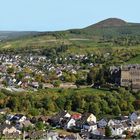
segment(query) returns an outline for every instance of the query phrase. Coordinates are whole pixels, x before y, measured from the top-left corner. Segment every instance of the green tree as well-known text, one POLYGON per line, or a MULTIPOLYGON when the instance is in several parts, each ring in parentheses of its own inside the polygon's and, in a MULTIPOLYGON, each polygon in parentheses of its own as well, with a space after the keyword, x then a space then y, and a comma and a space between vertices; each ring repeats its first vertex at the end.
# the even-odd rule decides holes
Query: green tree
POLYGON ((56 100, 57 107, 62 110, 63 109, 64 109, 66 101, 65 97, 63 95, 62 97, 58 97, 56 100))
POLYGON ((7 68, 7 73, 10 74, 14 73, 14 67, 11 67, 7 68))
POLYGON ((40 122, 40 121, 36 123, 35 126, 37 130, 44 130, 45 126, 43 123, 44 122, 40 122))
POLYGON ((51 99, 53 98, 47 97, 46 96, 43 100, 43 107, 48 111, 53 111, 53 113, 56 109, 55 102, 51 99))
POLYGON ((112 136, 112 134, 111 130, 109 126, 106 126, 105 129, 105 136, 108 137, 112 136))
POLYGON ((114 115, 119 116, 117 115, 121 114, 121 110, 119 106, 118 105, 114 107, 112 111, 114 115))
POLYGON ((98 115, 100 111, 100 108, 98 103, 91 102, 89 108, 89 112, 94 113, 92 114, 98 115))
POLYGON ((29 114, 33 115, 31 116, 35 116, 39 115, 39 113, 38 109, 34 108, 30 108, 29 110, 29 114))

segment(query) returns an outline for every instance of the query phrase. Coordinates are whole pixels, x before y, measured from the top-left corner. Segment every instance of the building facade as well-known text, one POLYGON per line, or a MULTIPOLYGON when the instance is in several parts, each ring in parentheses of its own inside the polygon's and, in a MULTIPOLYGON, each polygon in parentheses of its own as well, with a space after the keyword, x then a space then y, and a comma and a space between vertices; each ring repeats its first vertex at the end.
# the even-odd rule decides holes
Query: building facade
POLYGON ((121 69, 121 82, 120 82, 122 87, 128 87, 134 90, 140 90, 140 65, 129 65, 125 66, 122 66, 121 69))

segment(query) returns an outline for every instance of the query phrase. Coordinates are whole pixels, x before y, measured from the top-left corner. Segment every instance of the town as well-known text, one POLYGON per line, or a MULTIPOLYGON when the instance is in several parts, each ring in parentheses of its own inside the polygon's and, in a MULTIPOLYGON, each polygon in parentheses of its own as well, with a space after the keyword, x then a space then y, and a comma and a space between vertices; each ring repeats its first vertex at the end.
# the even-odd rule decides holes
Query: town
POLYGON ((80 86, 87 87, 94 85, 94 87, 98 87, 107 85, 107 83, 113 84, 117 86, 119 86, 131 88, 131 90, 139 91, 140 85, 140 72, 139 65, 129 65, 117 67, 113 66, 106 68, 102 67, 100 70, 100 64, 96 63, 94 63, 90 60, 95 57, 93 54, 87 55, 71 55, 64 58, 60 57, 55 58, 55 60, 49 58, 45 56, 34 55, 30 54, 26 55, 22 54, 14 55, 5 54, 1 54, 0 57, 1 64, 0 65, 0 88, 6 88, 7 90, 21 92, 25 90, 33 90, 49 88, 57 87, 64 88, 76 88, 80 86), (104 71, 98 75, 97 70, 93 71, 92 72, 92 68, 98 68, 99 70, 100 71, 104 71), (97 78, 93 77, 94 74, 96 74, 98 78, 98 83, 95 81, 97 78), (104 79, 105 82, 102 82, 101 79, 104 79), (105 79, 103 78, 108 77, 105 79), (106 76, 103 75, 106 74, 106 76))
POLYGON ((59 93, 63 94, 63 89, 83 90, 88 89, 95 90, 96 88, 98 92, 105 92, 105 90, 109 90, 114 97, 119 93, 121 97, 122 95, 129 91, 136 93, 140 90, 140 69, 138 64, 119 66, 111 66, 105 69, 105 68, 96 63, 91 63, 90 59, 95 56, 92 54, 88 55, 74 55, 68 56, 62 59, 68 64, 63 63, 61 58, 59 57, 54 60, 50 59, 45 56, 34 55, 30 54, 26 55, 20 54, 16 55, 2 54, 0 56, 1 65, 0 63, 0 86, 2 94, 2 98, 0 101, 1 110, 0 111, 0 118, 1 123, 0 128, 2 138, 12 138, 35 139, 41 138, 48 139, 98 139, 127 138, 135 138, 139 137, 140 127, 140 112, 133 112, 135 107, 139 109, 139 100, 134 100, 132 94, 131 96, 127 93, 130 99, 126 101, 130 103, 126 106, 113 104, 116 107, 112 107, 112 111, 107 111, 110 109, 104 108, 111 116, 102 117, 104 113, 96 107, 102 101, 106 104, 105 100, 107 100, 105 93, 103 100, 94 104, 93 101, 97 99, 93 93, 93 100, 91 95, 90 99, 89 107, 85 105, 85 101, 88 102, 88 95, 79 98, 76 94, 71 96, 82 100, 82 102, 78 99, 79 108, 74 105, 76 101, 72 98, 70 100, 67 93, 65 104, 62 97, 58 97, 53 101, 52 97, 48 97, 47 92, 44 98, 39 101, 34 103, 36 107, 31 103, 27 103, 32 101, 32 97, 28 99, 28 93, 29 95, 31 90, 33 95, 37 93, 42 92, 39 96, 41 97, 43 92, 41 90, 53 89, 49 94, 53 96, 54 89, 58 89, 59 93), (26 97, 22 99, 23 103, 17 97, 20 93, 24 97, 26 93, 26 97), (108 71, 107 78, 104 78, 104 73, 108 71), (25 104, 24 110, 23 108, 22 110, 20 104, 25 104), (76 62, 85 62, 86 66, 76 62), (40 106, 43 108, 41 113, 37 112, 40 110, 40 106), (43 114, 45 108, 48 111, 43 114), (133 108, 131 103, 135 104, 133 108), (64 110, 64 108, 70 110, 68 111, 64 110), (30 111, 29 115, 26 111, 30 111), (72 100, 72 103, 68 103, 72 100))
POLYGON ((140 2, 135 0, 128 2, 128 0, 119 1, 87 0, 44 0, 40 1, 30 0, 12 0, 1 1, 0 17, 0 139, 4 140, 15 139, 32 140, 36 139, 43 140, 74 140, 131 139, 140 139, 140 27, 139 8, 140 2))
POLYGON ((131 113, 127 116, 123 116, 119 114, 117 118, 111 119, 106 118, 102 118, 98 121, 95 115, 91 113, 87 113, 81 114, 77 113, 71 114, 65 110, 61 111, 58 113, 52 116, 40 116, 30 117, 20 114, 9 114, 7 109, 1 109, 0 112, 0 123, 1 121, 0 130, 1 138, 8 139, 6 138, 17 139, 17 138, 24 139, 53 139, 51 140, 59 139, 63 139, 65 140, 70 139, 74 140, 83 139, 98 139, 129 138, 137 138, 140 134, 140 113, 136 112, 131 113))

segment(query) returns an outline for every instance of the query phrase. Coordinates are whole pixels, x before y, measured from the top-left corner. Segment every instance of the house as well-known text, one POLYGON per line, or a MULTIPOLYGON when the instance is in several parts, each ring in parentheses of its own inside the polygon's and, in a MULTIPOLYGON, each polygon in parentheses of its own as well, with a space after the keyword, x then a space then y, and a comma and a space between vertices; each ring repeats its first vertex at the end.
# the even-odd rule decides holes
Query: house
POLYGON ((34 126, 31 122, 30 120, 25 120, 25 121, 17 123, 15 127, 19 130, 22 130, 23 127, 27 128, 28 127, 32 126, 33 127, 34 126))
POLYGON ((103 118, 104 119, 102 119, 97 122, 98 126, 98 128, 105 128, 107 126, 108 122, 107 120, 103 118))
POLYGON ((131 125, 129 121, 124 121, 126 122, 122 122, 122 125, 124 129, 124 131, 130 130, 131 125))
POLYGON ((133 113, 129 115, 130 122, 131 121, 137 121, 135 120, 140 119, 140 113, 138 112, 133 112, 133 113))
POLYGON ((10 120, 12 122, 18 122, 16 123, 20 122, 18 123, 25 121, 26 120, 26 116, 25 116, 21 114, 17 114, 13 116, 10 120))
POLYGON ((94 138, 101 137, 105 136, 105 128, 98 128, 92 132, 92 134, 97 137, 94 138))
POLYGON ((110 121, 109 119, 108 125, 110 128, 113 136, 121 136, 122 135, 124 131, 128 129, 128 124, 124 122, 119 121, 121 120, 112 119, 110 121))
POLYGON ((65 127, 67 129, 71 129, 72 126, 73 128, 76 124, 75 125, 76 120, 72 118, 67 122, 67 123, 65 127))
POLYGON ((132 132, 140 131, 140 119, 139 119, 134 122, 132 132))
POLYGON ((111 132, 113 137, 114 136, 121 136, 125 130, 124 129, 123 125, 119 124, 121 125, 116 125, 110 126, 111 132))
POLYGON ((3 135, 8 134, 16 133, 16 132, 20 134, 21 134, 21 131, 17 130, 14 126, 6 124, 2 124, 0 127, 0 131, 3 135))
POLYGON ((113 126, 121 123, 121 121, 119 120, 114 119, 110 119, 108 122, 108 126, 113 126))
POLYGON ((82 119, 77 120, 76 123, 76 127, 80 128, 84 128, 83 127, 84 124, 93 122, 96 123, 96 117, 91 113, 84 113, 81 118, 82 119))
POLYGON ((75 120, 81 119, 81 114, 74 114, 70 117, 73 118, 75 120))
POLYGON ((96 130, 97 128, 97 124, 93 122, 88 122, 83 125, 83 129, 86 131, 92 132, 96 130))
POLYGON ((5 123, 10 125, 11 123, 11 121, 10 121, 13 117, 15 115, 12 114, 10 114, 6 116, 6 118, 5 123))
POLYGON ((39 88, 39 83, 37 82, 32 82, 31 86, 34 88, 39 88))
POLYGON ((62 111, 60 112, 49 119, 48 122, 54 126, 60 125, 61 122, 64 118, 65 120, 70 118, 72 116, 66 111, 62 111))

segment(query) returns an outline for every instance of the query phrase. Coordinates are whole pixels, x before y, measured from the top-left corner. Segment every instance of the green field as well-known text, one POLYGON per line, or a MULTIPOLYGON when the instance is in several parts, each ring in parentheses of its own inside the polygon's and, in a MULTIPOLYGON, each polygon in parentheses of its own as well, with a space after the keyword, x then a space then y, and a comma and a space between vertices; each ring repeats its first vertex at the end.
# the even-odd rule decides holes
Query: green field
POLYGON ((128 64, 140 64, 140 55, 137 56, 131 59, 127 62, 125 63, 128 64))

